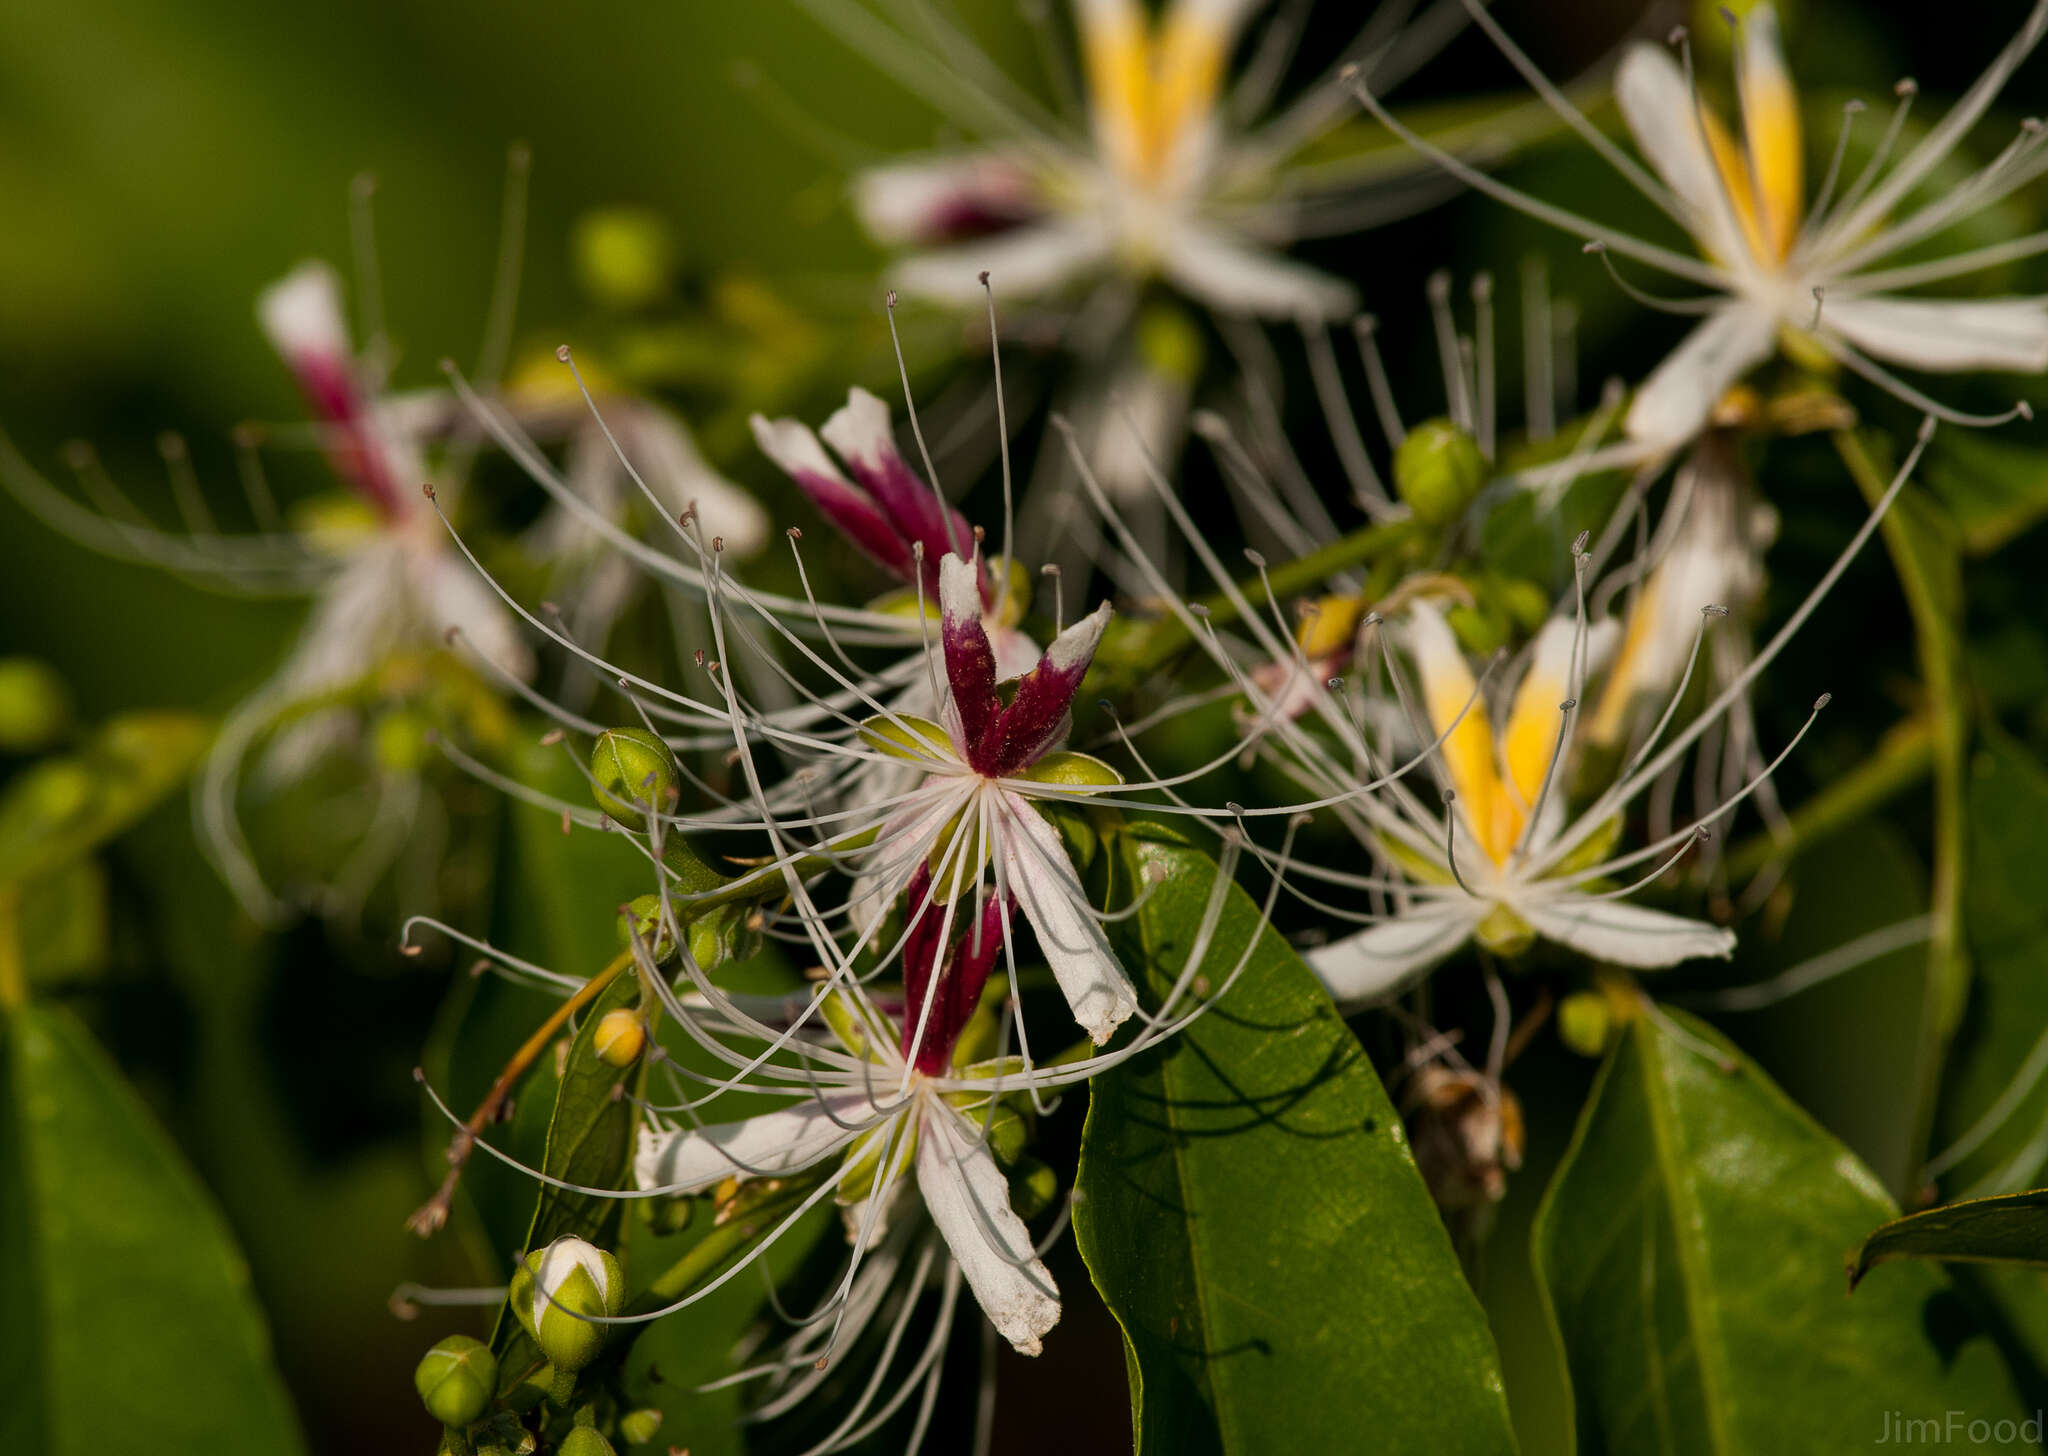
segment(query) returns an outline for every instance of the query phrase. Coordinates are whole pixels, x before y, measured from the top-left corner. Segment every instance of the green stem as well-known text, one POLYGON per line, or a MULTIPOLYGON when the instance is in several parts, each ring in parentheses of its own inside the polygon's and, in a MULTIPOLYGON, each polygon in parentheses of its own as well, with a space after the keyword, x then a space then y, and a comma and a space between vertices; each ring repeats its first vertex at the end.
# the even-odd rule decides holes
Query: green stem
MULTIPOLYGON (((1941 587, 1916 543, 1913 530, 1914 495, 1903 495, 1882 522, 1882 532, 1915 628, 1916 652, 1927 697, 1934 793, 1934 859, 1931 891, 1928 975, 1915 1084, 1921 1090, 1911 1146, 1924 1149, 1932 1130, 1940 1068, 1967 995, 1969 968, 1961 946, 1960 911, 1966 840, 1965 818, 1967 718, 1960 677, 1961 651, 1954 597, 1960 593, 1960 581, 1949 583, 1951 604, 1945 607, 1941 587)), ((1844 430, 1834 436, 1838 452, 1858 486, 1873 507, 1889 486, 1888 472, 1880 469, 1857 436, 1844 430)))
POLYGON ((13 1010, 24 1006, 28 999, 27 976, 20 943, 18 918, 19 886, 14 884, 0 885, 0 1010, 13 1010))
POLYGON ((683 1297, 719 1272, 727 1262, 761 1235, 767 1222, 801 1203, 817 1187, 815 1178, 790 1185, 724 1225, 715 1227, 659 1277, 628 1307, 627 1314, 643 1315, 683 1297))
POLYGON ((1761 832, 1731 849, 1724 862, 1731 881, 1746 880, 1774 861, 1789 859, 1844 828, 1926 776, 1932 764, 1934 732, 1928 717, 1911 718, 1895 727, 1880 744, 1875 754, 1839 777, 1793 812, 1786 830, 1777 835, 1761 832))

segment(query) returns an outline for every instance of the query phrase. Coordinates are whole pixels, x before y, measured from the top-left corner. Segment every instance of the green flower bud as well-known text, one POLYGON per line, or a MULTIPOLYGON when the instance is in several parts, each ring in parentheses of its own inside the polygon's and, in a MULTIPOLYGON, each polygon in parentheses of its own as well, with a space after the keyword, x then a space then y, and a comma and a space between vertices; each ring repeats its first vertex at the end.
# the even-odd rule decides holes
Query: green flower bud
POLYGON ((415 1387, 429 1413, 446 1426, 465 1427, 481 1419, 495 1392, 498 1374, 497 1361, 487 1345, 469 1336, 455 1335, 443 1339, 428 1351, 415 1370, 415 1387))
POLYGON ((659 301, 667 291, 676 266, 676 250, 668 226, 659 216, 647 210, 621 207, 596 210, 579 218, 573 234, 574 269, 580 286, 600 305, 628 312, 659 301))
POLYGON ((1583 1056, 1596 1057, 1603 1055, 1614 1027, 1613 1011, 1605 995, 1597 991, 1578 991, 1565 996, 1558 1005, 1557 1020, 1560 1038, 1569 1049, 1583 1056))
POLYGON ((650 893, 636 897, 619 915, 617 921, 617 940, 621 949, 626 949, 636 941, 649 948, 657 964, 664 965, 674 958, 675 949, 673 941, 666 931, 662 917, 660 894, 650 893))
POLYGON ((70 695, 61 679, 49 665, 29 657, 0 658, 0 751, 21 754, 36 752, 49 747, 66 731, 71 719, 70 695))
POLYGON ((1445 619, 1464 649, 1475 656, 1489 656, 1507 644, 1506 625, 1492 613, 1480 608, 1457 605, 1446 610, 1445 619))
POLYGON ((1183 384, 1192 384, 1201 371, 1205 351, 1201 332, 1185 309, 1157 302, 1142 311, 1136 325, 1136 354, 1147 370, 1183 384))
MULTIPOLYGON (((1030 1127, 1023 1115, 1012 1105, 1006 1102, 998 1105, 988 1117, 986 1128, 987 1146, 997 1162, 1006 1167, 1014 1164, 1022 1156, 1030 1138, 1030 1127)), ((977 1112, 968 1114, 978 1122, 984 1114, 977 1112)))
POLYGON ((1536 938, 1534 929, 1525 919, 1505 905, 1495 904, 1476 927, 1475 937, 1485 949, 1507 958, 1514 958, 1526 953, 1536 938))
POLYGON ((658 812, 668 810, 678 792, 679 770, 672 752, 658 736, 642 728, 611 729, 600 735, 593 749, 590 766, 594 780, 594 797, 599 809, 624 826, 638 829, 644 822, 642 806, 653 806, 658 812))
POLYGON ((622 1270, 614 1256, 574 1236, 565 1236, 527 1255, 524 1264, 530 1296, 520 1300, 521 1282, 515 1280, 512 1291, 515 1311, 534 1337, 544 1356, 560 1372, 579 1371, 597 1356, 605 1341, 608 1329, 590 1320, 615 1315, 625 1302, 622 1270))
POLYGON ((657 1438, 663 1419, 663 1413, 658 1408, 643 1408, 626 1413, 621 1417, 619 1425, 620 1436, 628 1443, 636 1445, 651 1444, 657 1438))
POLYGON ((380 716, 374 725, 372 742, 375 759, 379 766, 393 773, 406 774, 417 773, 428 760, 430 724, 422 714, 400 707, 380 716))
POLYGON ((694 1219, 698 1201, 690 1196, 636 1200, 644 1222, 659 1236, 670 1236, 686 1231, 694 1219))
POLYGON ((1445 526, 1461 514, 1485 482, 1490 466, 1472 437, 1448 420, 1440 418, 1424 422, 1411 431, 1397 450, 1392 464, 1396 490, 1418 520, 1430 526, 1445 526))
POLYGON ((615 1447, 592 1426, 577 1426, 567 1435, 557 1448, 559 1456, 616 1456, 615 1447))
POLYGON ((1038 1158, 1027 1155, 1019 1160, 1007 1173, 1012 1210, 1021 1218, 1030 1219, 1051 1206, 1058 1196, 1058 1178, 1054 1169, 1038 1158))
POLYGON ((626 1008, 616 1008, 602 1017, 593 1033, 593 1046, 599 1058, 607 1064, 619 1068, 627 1067, 637 1060, 648 1042, 646 1024, 637 1011, 626 1008))

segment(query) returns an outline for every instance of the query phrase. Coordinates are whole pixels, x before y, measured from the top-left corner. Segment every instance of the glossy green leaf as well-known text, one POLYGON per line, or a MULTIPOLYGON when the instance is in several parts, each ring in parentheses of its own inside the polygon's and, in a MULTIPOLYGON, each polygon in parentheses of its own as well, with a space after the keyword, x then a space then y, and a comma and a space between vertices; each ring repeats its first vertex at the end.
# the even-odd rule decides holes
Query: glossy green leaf
POLYGON ((1940 433, 1923 466, 1923 480, 1952 516, 1967 551, 1980 556, 1999 549, 2048 514, 2048 454, 2037 446, 2009 443, 1982 431, 1952 430, 1940 433))
POLYGON ((182 781, 205 749, 212 730, 206 720, 188 714, 155 712, 126 715, 106 723, 81 752, 41 760, 12 780, 0 800, 0 884, 54 870, 118 834, 182 781))
POLYGON ((1915 1258, 1978 1263, 2012 1263, 2048 1267, 2048 1190, 2037 1189, 2004 1196, 1971 1200, 1930 1209, 1883 1224, 1851 1253, 1848 1266, 1852 1286, 1857 1285, 1874 1266, 1892 1259, 1915 1258))
POLYGON ((1965 901, 1965 927, 1975 970, 1970 1001, 1949 1059, 1937 1140, 1948 1151, 1934 1165, 1950 1198, 2017 1192, 2033 1184, 2048 1161, 2048 906, 2039 891, 2041 866, 2048 863, 2048 773, 2020 745, 1992 732, 1972 761, 1969 787, 1970 875, 1965 901))
MULTIPOLYGON (((607 1011, 636 1004, 640 988, 631 973, 619 976, 587 1006, 567 1055, 553 1106, 541 1168, 549 1176, 591 1187, 624 1188, 631 1157, 635 1107, 620 1091, 640 1076, 640 1063, 617 1068, 599 1058, 593 1044, 596 1027, 607 1011)), ((561 1236, 574 1235, 606 1249, 616 1249, 624 1203, 542 1184, 525 1248, 539 1248, 561 1236)), ((540 1356, 508 1308, 501 1310, 491 1343, 501 1357, 501 1379, 510 1385, 540 1356)))
MULTIPOLYGON (((1251 958, 1233 987, 1184 1033, 1093 1081, 1074 1206, 1075 1236, 1093 1277, 1124 1332, 1138 1447, 1151 1455, 1355 1450, 1366 1432, 1380 1449, 1494 1453, 1514 1449, 1492 1337, 1406 1145, 1404 1129, 1361 1048, 1297 954, 1260 919, 1259 906, 1233 886, 1203 972, 1219 984, 1251 945, 1251 958)), ((1114 925, 1121 955, 1155 1006, 1184 964, 1216 879, 1215 863, 1167 829, 1139 823, 1114 841, 1119 899, 1152 874, 1162 878, 1136 916, 1114 925)))
POLYGON ((87 1032, 61 1008, 31 1005, 8 1012, 0 1049, 0 1256, 0 1367, 8 1371, 7 1397, 0 1404, 0 1450, 52 1456, 103 1456, 110 1452, 145 1451, 157 1456, 294 1453, 303 1449, 289 1401, 272 1363, 268 1336, 250 1289, 248 1272, 213 1204, 146 1110, 87 1032))
POLYGON ((1938 1271, 1919 1267, 1847 1301, 1841 1278, 1841 1252, 1896 1209, 1871 1173, 1715 1031, 1680 1012, 1636 1017, 1609 1056, 1535 1224, 1534 1257, 1564 1341, 1575 1390, 1580 1449, 1615 1451, 1807 1453, 1877 1440, 1890 1412, 1938 1419, 1951 1408, 1994 1419, 2019 1413, 1989 1341, 1968 1340, 1959 1351, 1936 1346, 1931 1329, 1947 1320, 1955 1300, 1938 1271))

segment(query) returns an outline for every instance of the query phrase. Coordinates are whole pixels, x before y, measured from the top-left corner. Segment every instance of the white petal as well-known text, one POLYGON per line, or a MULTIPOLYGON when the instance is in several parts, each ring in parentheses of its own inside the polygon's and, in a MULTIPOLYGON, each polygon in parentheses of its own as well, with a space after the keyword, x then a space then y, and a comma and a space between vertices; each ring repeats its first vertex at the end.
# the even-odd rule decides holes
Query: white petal
POLYGON ((1563 893, 1552 898, 1532 898, 1513 907, 1544 938, 1569 946, 1593 958, 1636 969, 1659 969, 1698 958, 1727 958, 1735 947, 1735 934, 1726 928, 1621 901, 1563 893))
POLYGON ((635 1185, 645 1192, 690 1193, 708 1188, 728 1177, 790 1174, 812 1166, 848 1144, 877 1119, 873 1104, 864 1091, 807 1098, 795 1105, 734 1122, 698 1127, 664 1129, 641 1127, 634 1163, 635 1185))
POLYGON ((999 296, 1014 299, 1028 298, 1057 289, 1108 258, 1109 242, 1101 227, 1089 218, 1070 218, 1020 227, 981 240, 911 256, 895 266, 892 279, 903 292, 946 303, 973 305, 984 298, 978 274, 987 271, 999 296))
POLYGON ((259 297, 257 307, 259 321, 270 342, 288 362, 309 358, 331 360, 346 368, 351 348, 339 277, 330 265, 316 260, 302 263, 284 278, 266 288, 259 297))
POLYGON ((1708 147, 1694 95, 1680 67, 1663 48, 1640 43, 1631 47, 1617 70, 1614 85, 1616 102, 1640 150, 1693 216, 1700 243, 1709 254, 1730 263, 1748 257, 1748 249, 1708 147))
POLYGON ((852 484, 827 454, 810 427, 795 419, 786 417, 771 420, 761 414, 753 414, 749 421, 758 448, 787 474, 812 473, 852 488, 852 484))
POLYGON ((1095 1043, 1102 1045, 1135 1010, 1135 992, 1093 914, 1057 831, 1019 794, 1004 792, 997 798, 998 844, 1007 888, 1014 893, 1077 1020, 1095 1043))
POLYGON ((891 246, 920 245, 960 234, 961 218, 985 218, 992 222, 1027 217, 1040 210, 1040 200, 1025 168, 1009 156, 984 152, 921 158, 866 170, 853 179, 854 208, 866 230, 878 241, 891 246))
POLYGON ((940 561, 939 587, 942 617, 962 622, 978 623, 982 614, 979 571, 971 562, 949 551, 940 561))
POLYGON ((1821 309, 1821 323, 1871 355, 1914 368, 1932 371, 1998 370, 2037 374, 2048 370, 2048 300, 2020 297, 1962 300, 1909 299, 1878 296, 1838 299, 1829 295, 1821 309))
POLYGON ((675 512, 693 504, 705 539, 722 536, 726 550, 740 557, 750 556, 768 541, 772 529, 766 512, 748 492, 712 468, 699 451, 685 423, 672 412, 644 401, 627 408, 625 447, 649 488, 675 512))
POLYGON ((565 1236, 552 1241, 543 1252, 535 1277, 532 1315, 537 1324, 552 1306, 551 1296, 559 1297, 565 1284, 578 1268, 586 1273, 601 1299, 610 1300, 609 1275, 599 1249, 579 1237, 565 1236))
POLYGON ((1303 957, 1339 1006, 1347 1009, 1375 1004, 1406 989, 1439 962, 1466 943, 1485 911, 1484 905, 1467 897, 1420 905, 1344 939, 1308 951, 1303 957))
POLYGON ((425 560, 424 594, 431 621, 419 625, 436 636, 458 628, 472 649, 489 662, 521 679, 530 678, 536 666, 512 615, 466 559, 437 551, 425 560))
POLYGON ((1057 1323, 1060 1313, 1057 1287, 1042 1262, 1036 1258, 1029 1230, 1010 1206, 1007 1181, 973 1126, 936 1096, 921 1098, 924 1107, 917 1157, 918 1188, 932 1217, 991 1325, 1022 1354, 1038 1355, 1043 1335, 1057 1323))
POLYGON ((1705 424, 1718 399, 1749 370, 1770 356, 1775 347, 1777 320, 1771 312, 1755 304, 1738 301, 1720 308, 1694 329, 1644 383, 1629 410, 1625 428, 1632 439, 1673 447, 1689 442, 1705 424))
POLYGON ((1184 223, 1162 244, 1162 271, 1180 289, 1221 312, 1281 320, 1332 319, 1347 315, 1356 309, 1357 295, 1349 284, 1283 256, 1247 246, 1215 230, 1184 223))
POLYGON ((858 466, 897 453, 891 414, 888 404, 867 390, 855 386, 849 390, 847 403, 830 415, 818 433, 821 439, 844 459, 858 466))

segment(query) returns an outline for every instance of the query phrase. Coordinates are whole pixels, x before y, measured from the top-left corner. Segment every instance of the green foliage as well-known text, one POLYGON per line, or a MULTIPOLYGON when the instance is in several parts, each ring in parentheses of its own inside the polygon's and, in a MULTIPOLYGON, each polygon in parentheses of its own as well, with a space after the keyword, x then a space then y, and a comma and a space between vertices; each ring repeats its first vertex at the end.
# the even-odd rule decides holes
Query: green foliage
POLYGON ((2008 1263, 2048 1267, 2048 1190, 2036 1189, 2013 1194, 1961 1202, 1924 1211, 1883 1224, 1848 1255, 1850 1284, 1857 1286, 1876 1265, 1893 1259, 1912 1258, 1959 1262, 2008 1263))
POLYGON ((149 1114, 87 1032, 62 1008, 29 1005, 7 1011, 0 1052, 0 1246, 9 1273, 0 1283, 0 1362, 9 1373, 7 1399, 0 1403, 0 1450, 83 1456, 140 1449, 158 1456, 211 1456, 226 1451, 262 1456, 290 1456, 303 1448, 244 1266, 214 1207, 149 1114))
MULTIPOLYGON (((1213 989, 1251 949, 1241 976, 1189 1030, 1094 1081, 1073 1214, 1077 1241, 1096 1283, 1124 1331, 1138 1448, 1146 1453, 1344 1450, 1368 1430, 1385 1449, 1497 1452, 1514 1448, 1491 1337, 1405 1142, 1403 1127, 1362 1050, 1306 967, 1241 888, 1232 887, 1201 973, 1213 989)), ((1138 822, 1113 841, 1121 894, 1164 872, 1142 910, 1120 927, 1119 950, 1156 1007, 1183 967, 1215 882, 1215 864, 1168 829, 1138 822)))
POLYGON ((1805 1453, 1878 1438, 1892 1410, 1916 1419, 1966 1407, 1974 1417, 2006 1415, 2013 1402, 1987 1341, 1974 1341, 1959 1353, 1937 1344, 1931 1326, 1954 1322, 1953 1298, 1933 1270, 1921 1270, 1851 1304, 1840 1296, 1839 1253, 1895 1208, 1869 1172, 1720 1035, 1682 1013, 1645 1012, 1632 1021, 1606 1062, 1537 1220, 1533 1253, 1568 1355, 1582 1449, 1805 1453))
POLYGON ((77 753, 41 760, 12 780, 0 800, 0 886, 55 870, 113 838, 181 783, 207 745, 211 729, 205 721, 190 714, 145 711, 116 718, 103 725, 77 753))
POLYGON ((2040 867, 2048 861, 2048 772, 2016 743, 1993 733, 1973 758, 1969 785, 1970 863, 1964 921, 1975 969, 1970 1003, 1947 1071, 1939 1129, 1943 1146, 1958 1145, 1942 1175, 1952 1194, 2010 1193, 2031 1185, 2048 1158, 2041 1134, 2048 1123, 2048 950, 2048 909, 2040 893, 2040 867))

